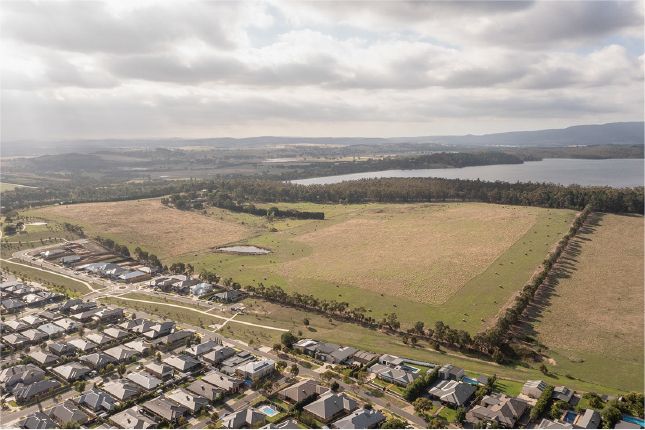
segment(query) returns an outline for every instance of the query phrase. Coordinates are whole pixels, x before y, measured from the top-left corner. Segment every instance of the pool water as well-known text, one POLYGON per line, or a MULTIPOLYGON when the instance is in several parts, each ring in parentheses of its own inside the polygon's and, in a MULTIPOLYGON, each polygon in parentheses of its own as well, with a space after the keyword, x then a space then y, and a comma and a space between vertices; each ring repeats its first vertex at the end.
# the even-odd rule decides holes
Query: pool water
POLYGON ((471 385, 480 385, 480 383, 476 380, 465 376, 461 378, 463 379, 462 380, 467 383, 471 385))
POLYGON ((625 415, 623 415, 622 420, 631 423, 638 425, 643 428, 645 428, 645 420, 636 417, 625 415))
POLYGON ((279 414, 279 412, 275 410, 275 409, 268 405, 264 405, 258 408, 260 412, 261 412, 269 417, 272 417, 279 414))
POLYGON ((572 423, 574 422, 577 415, 578 415, 576 412, 572 411, 567 411, 564 415, 562 420, 568 423, 572 423))

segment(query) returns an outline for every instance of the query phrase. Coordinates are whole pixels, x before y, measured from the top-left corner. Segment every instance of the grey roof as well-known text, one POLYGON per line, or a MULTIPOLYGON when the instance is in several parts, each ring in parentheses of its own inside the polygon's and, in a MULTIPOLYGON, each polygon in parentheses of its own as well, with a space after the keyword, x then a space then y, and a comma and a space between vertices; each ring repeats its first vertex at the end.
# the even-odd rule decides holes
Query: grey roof
POLYGON ((18 319, 13 319, 15 320, 10 320, 5 322, 4 324, 8 327, 9 327, 14 331, 20 331, 28 329, 31 325, 32 324, 30 324, 18 319))
POLYGON ((66 331, 73 331, 78 329, 78 328, 82 326, 77 322, 69 318, 63 318, 59 320, 55 320, 53 323, 58 326, 63 328, 66 331))
POLYGON ((75 354, 76 350, 73 346, 66 343, 57 342, 53 342, 48 344, 49 351, 57 355, 70 355, 75 354))
POLYGON ((133 382, 147 390, 152 390, 159 386, 162 382, 161 380, 150 374, 144 371, 138 372, 133 372, 127 375, 127 379, 133 382))
POLYGON ((106 328, 103 332, 103 333, 115 339, 121 339, 128 336, 127 332, 117 327, 114 326, 106 328))
POLYGON ((20 346, 25 344, 29 342, 29 339, 21 334, 17 333, 12 333, 2 337, 2 340, 6 343, 12 346, 20 346))
POLYGON ((154 374, 160 377, 164 378, 167 376, 172 376, 174 372, 173 367, 163 363, 152 362, 145 365, 145 369, 150 373, 154 374))
POLYGON ((266 421, 266 416, 252 408, 248 408, 233 413, 223 417, 222 420, 222 427, 225 428, 237 429, 245 427, 256 427, 266 421))
POLYGON ((21 321, 30 326, 37 326, 42 324, 46 322, 46 319, 42 317, 37 314, 33 314, 25 316, 21 320, 21 321))
POLYGON ((304 407, 305 410, 320 418, 324 421, 328 421, 332 419, 342 412, 350 412, 354 410, 358 407, 357 402, 343 394, 334 393, 330 391, 324 394, 317 400, 304 407))
POLYGON ((621 420, 613 427, 616 429, 639 429, 642 428, 638 425, 634 423, 629 422, 622 420, 621 420))
POLYGON ((553 389, 552 398, 555 399, 563 401, 568 402, 570 401, 574 393, 572 390, 564 386, 558 386, 553 389))
POLYGON ((290 386, 280 391, 280 395, 297 403, 305 400, 316 394, 322 394, 328 390, 327 388, 319 385, 315 380, 307 379, 290 386))
POLYGON ((55 355, 42 350, 37 348, 29 352, 28 356, 37 362, 42 365, 47 365, 55 362, 58 360, 58 356, 55 355))
POLYGON ((123 345, 138 352, 142 354, 150 350, 151 346, 149 343, 143 340, 139 339, 134 340, 126 343, 123 345))
POLYGON ((68 423, 72 423, 83 424, 89 421, 89 417, 77 406, 72 402, 72 401, 68 400, 58 405, 51 410, 50 415, 52 418, 62 425, 68 423))
POLYGON ((474 386, 460 381, 450 380, 442 380, 429 390, 429 394, 438 398, 442 402, 444 402, 454 406, 463 406, 472 396, 476 390, 474 386))
POLYGON ((109 355, 102 352, 98 352, 92 354, 81 356, 80 359, 83 362, 88 364, 96 369, 101 369, 108 365, 108 364, 115 363, 116 359, 109 355))
POLYGON ((528 408, 528 404, 524 401, 517 398, 507 396, 503 394, 493 394, 483 398, 480 405, 473 407, 466 415, 467 420, 471 422, 486 421, 494 421, 507 427, 514 427, 516 422, 524 413, 528 408))
POLYGON ((573 423, 575 427, 589 429, 595 428, 599 428, 601 420, 600 414, 596 411, 592 409, 586 409, 584 414, 579 415, 573 423))
POLYGON ((392 382, 402 386, 406 386, 410 383, 421 376, 417 373, 412 373, 402 369, 398 366, 394 368, 384 365, 376 363, 369 368, 370 372, 374 373, 378 377, 389 382, 392 382))
POLYGON ((136 405, 110 417, 110 421, 122 428, 127 429, 141 429, 156 428, 159 424, 157 420, 141 412, 141 406, 136 405))
POLYGON ((113 341, 114 339, 102 333, 94 332, 93 332, 86 335, 85 338, 90 341, 100 346, 104 345, 113 341))
POLYGON ((209 405, 209 400, 205 397, 198 394, 193 393, 181 388, 178 388, 166 394, 166 397, 186 407, 193 413, 197 412, 201 410, 209 405))
POLYGON ((119 345, 105 350, 105 353, 113 357, 119 361, 125 361, 129 360, 139 354, 138 352, 122 345, 119 345))
POLYGON ((60 387, 61 385, 58 381, 45 379, 27 384, 19 383, 15 385, 11 392, 15 397, 18 402, 27 401, 48 391, 60 387))
POLYGON ((102 390, 110 394, 117 399, 124 401, 126 401, 136 396, 142 391, 140 387, 128 380, 120 379, 122 380, 111 381, 105 384, 101 388, 102 390))
POLYGON ((360 409, 355 411, 346 417, 334 422, 331 426, 340 429, 364 429, 375 428, 378 424, 386 419, 384 415, 377 411, 372 409, 360 409))
POLYGON ((165 358, 163 362, 181 371, 187 371, 194 368, 199 366, 201 363, 193 358, 187 355, 172 355, 165 358))
POLYGON ((206 398, 211 401, 215 400, 223 396, 224 390, 221 388, 210 384, 202 380, 196 380, 186 387, 187 390, 196 394, 198 394, 206 398))
POLYGON ((176 421, 179 417, 188 415, 189 409, 173 400, 167 398, 163 396, 158 397, 144 403, 142 406, 153 413, 167 420, 172 422, 176 421))
POLYGON ((48 336, 43 332, 39 330, 33 329, 29 329, 19 333, 22 335, 26 338, 31 342, 39 343, 39 342, 48 338, 48 336))
POLYGON ((216 347, 220 346, 220 342, 213 340, 209 340, 196 345, 195 345, 190 348, 186 350, 186 353, 191 354, 189 355, 197 356, 205 354, 211 351, 216 347))
POLYGON ((45 371, 32 364, 28 364, 24 365, 17 365, 0 370, 0 385, 7 389, 19 383, 29 384, 43 379, 45 375, 45 371))
POLYGON ((26 303, 22 301, 17 299, 10 298, 1 301, 1 305, 6 309, 9 311, 20 309, 26 307, 26 303))
POLYGON ((202 356, 202 359, 206 361, 211 363, 218 364, 230 357, 235 356, 235 350, 231 347, 220 345, 202 356))
POLYGON ((91 351, 97 348, 97 344, 86 339, 78 338, 77 339, 73 339, 67 342, 70 345, 82 352, 86 352, 91 351))
POLYGON ((238 388, 244 382, 241 379, 224 374, 216 370, 214 370, 205 374, 202 379, 206 382, 226 390, 234 390, 238 388))
POLYGON ((31 429, 46 429, 57 428, 56 423, 47 415, 40 411, 38 411, 30 415, 29 415, 18 423, 18 428, 31 429))
POLYGON ((73 381, 79 379, 91 371, 92 370, 78 362, 71 362, 54 368, 53 371, 69 381, 73 381))
POLYGON ((79 403, 86 406, 92 410, 96 412, 102 410, 106 411, 110 411, 115 408, 116 401, 114 398, 105 392, 95 389, 89 391, 82 394, 79 400, 79 403))
MULTIPOLYGON (((560 429, 571 429, 574 427, 569 423, 563 423, 557 422, 544 418, 539 424, 536 428, 541 429, 551 429, 555 430, 560 429)), ((635 428, 639 428, 638 426, 635 428)))
POLYGON ((55 336, 55 335, 63 333, 65 330, 61 327, 53 323, 46 323, 44 324, 39 326, 38 329, 39 330, 45 333, 50 336, 55 336))

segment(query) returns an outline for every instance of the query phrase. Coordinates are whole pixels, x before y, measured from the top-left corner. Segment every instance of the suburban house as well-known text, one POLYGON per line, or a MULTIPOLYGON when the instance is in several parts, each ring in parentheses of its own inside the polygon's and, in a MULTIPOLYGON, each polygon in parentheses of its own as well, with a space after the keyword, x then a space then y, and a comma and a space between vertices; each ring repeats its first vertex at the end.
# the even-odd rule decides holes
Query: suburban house
POLYGON ((199 368, 202 364, 201 362, 187 355, 172 355, 166 358, 162 361, 169 365, 182 372, 188 372, 195 369, 199 368))
POLYGON ((127 401, 137 396, 143 391, 139 386, 128 380, 121 380, 111 381, 103 385, 101 389, 111 395, 115 398, 121 401, 127 401))
POLYGON ((103 411, 108 412, 112 411, 116 405, 116 401, 113 397, 106 393, 97 389, 93 389, 82 394, 79 400, 79 404, 88 408, 96 413, 103 411))
POLYGON ((213 300, 220 302, 226 303, 230 303, 235 302, 239 300, 243 297, 243 293, 238 290, 231 289, 220 293, 217 293, 212 296, 213 300))
POLYGON ((338 345, 330 343, 319 343, 315 349, 315 358, 322 361, 335 364, 343 363, 351 357, 358 351, 356 348, 348 347, 342 347, 338 345))
POLYGON ((307 379, 290 386, 284 389, 279 392, 279 397, 293 403, 298 403, 306 400, 314 396, 324 394, 329 389, 320 385, 315 380, 307 379))
POLYGON ((237 368, 236 373, 237 373, 244 378, 256 381, 274 372, 275 368, 275 361, 268 359, 265 359, 257 361, 249 362, 242 365, 237 368))
POLYGON ((505 394, 493 394, 484 397, 479 405, 475 406, 466 413, 466 421, 474 425, 478 425, 482 423, 496 423, 497 426, 509 428, 515 428, 518 421, 529 407, 527 403, 520 399, 506 396, 505 394))
POLYGON ((388 354, 384 354, 379 357, 379 364, 391 367, 395 367, 404 364, 404 360, 400 357, 388 354))
POLYGON ((400 366, 393 368, 382 364, 376 363, 369 368, 369 371, 375 374, 377 378, 381 379, 387 382, 393 383, 397 385, 405 387, 420 376, 419 374, 406 371, 400 368, 400 366))
POLYGON ((476 388, 472 385, 460 381, 452 380, 442 380, 429 390, 429 394, 443 403, 455 407, 459 407, 465 405, 475 392, 476 388))
POLYGON ((94 332, 86 335, 85 338, 90 341, 101 347, 114 341, 114 339, 106 335, 101 333, 94 332))
POLYGON ((364 365, 378 358, 379 357, 377 354, 361 350, 359 350, 354 354, 353 358, 354 362, 360 365, 364 365))
POLYGON ((225 390, 227 392, 237 392, 242 386, 244 381, 238 378, 227 375, 220 372, 216 370, 214 370, 205 374, 202 379, 203 381, 225 390))
POLYGON ((40 343, 48 338, 46 334, 41 331, 34 329, 29 329, 20 333, 20 336, 21 335, 27 339, 30 344, 36 344, 40 343))
POLYGON ((170 334, 175 328, 175 323, 171 321, 164 322, 152 325, 148 330, 142 333, 144 337, 149 339, 153 339, 170 334))
POLYGON ((49 429, 57 427, 56 423, 47 415, 41 411, 37 411, 18 422, 17 427, 25 429, 49 429))
POLYGON ((109 364, 114 364, 117 360, 111 356, 102 352, 98 352, 80 357, 80 361, 87 364, 87 365, 96 370, 101 370, 109 364))
POLYGON ((552 399, 557 400, 563 401, 569 404, 574 394, 573 390, 570 389, 564 386, 556 386, 553 391, 552 395, 552 399))
POLYGON ((207 399, 212 402, 223 397, 224 393, 224 389, 220 388, 198 379, 191 383, 186 389, 191 392, 199 395, 207 399))
POLYGON ((221 345, 221 341, 219 342, 215 340, 209 340, 196 345, 195 345, 185 351, 188 354, 197 357, 205 354, 211 351, 217 347, 221 345))
POLYGON ((332 423, 331 427, 339 429, 370 429, 377 428, 379 424, 383 422, 386 418, 383 414, 373 409, 366 409, 362 408, 355 411, 346 417, 332 423))
POLYGON ((266 422, 266 416, 252 408, 247 408, 227 415, 222 418, 222 427, 231 429, 250 428, 256 428, 262 425, 266 422))
POLYGON ((128 337, 128 333, 120 328, 115 326, 111 326, 103 330, 103 333, 112 338, 115 339, 119 340, 124 339, 128 337))
POLYGON ((151 348, 151 346, 148 342, 138 339, 131 341, 124 344, 124 346, 129 348, 137 352, 141 355, 146 355, 150 352, 151 348))
POLYGON ((143 407, 152 413, 173 424, 176 424, 180 417, 188 418, 189 412, 188 408, 172 400, 163 396, 159 396, 142 404, 143 407))
POLYGON ((140 429, 159 428, 159 421, 146 413, 140 407, 135 405, 130 408, 123 411, 110 417, 110 421, 114 424, 125 429, 140 429))
POLYGON ((41 365, 46 367, 57 362, 59 360, 58 356, 54 355, 55 354, 48 353, 38 348, 34 348, 28 355, 30 358, 41 365))
POLYGON ((156 346, 165 351, 169 350, 174 349, 182 345, 186 345, 189 339, 191 339, 195 332, 188 330, 177 330, 165 336, 162 336, 152 340, 152 344, 156 346))
POLYGON ((464 375, 464 369, 454 366, 450 364, 446 364, 439 369, 438 372, 439 377, 444 380, 460 380, 464 375))
POLYGON ((166 394, 166 397, 176 402, 189 409, 192 414, 199 414, 201 410, 209 406, 209 401, 206 397, 193 393, 181 388, 178 388, 166 394))
POLYGON ((15 398, 17 403, 25 403, 33 400, 37 398, 42 399, 55 390, 61 387, 61 385, 58 381, 45 379, 28 384, 20 383, 15 385, 11 391, 15 398))
POLYGON ((54 368, 53 367, 53 371, 59 375, 64 379, 68 381, 75 381, 82 378, 92 370, 78 362, 71 362, 54 368))
POLYGON ((225 360, 235 355, 235 350, 227 346, 219 345, 212 350, 206 353, 202 356, 202 360, 215 365, 222 363, 225 360))
POLYGON ((50 417, 62 426, 64 427, 72 423, 77 425, 82 425, 89 421, 89 416, 80 409, 76 404, 69 400, 68 400, 54 407, 50 412, 50 417))
POLYGON ((592 409, 586 409, 584 413, 578 415, 575 419, 573 423, 573 428, 584 429, 595 429, 600 428, 601 418, 600 414, 596 411, 592 409))
POLYGON ((144 371, 138 372, 133 372, 129 374, 126 378, 131 381, 138 385, 147 391, 153 390, 163 383, 162 381, 154 376, 144 371))
POLYGON ((541 429, 551 429, 556 430, 567 429, 571 429, 573 428, 572 424, 568 423, 562 423, 544 418, 543 418, 536 428, 541 429))
POLYGON ((324 394, 317 400, 307 405, 303 409, 311 414, 321 421, 324 422, 330 422, 342 415, 353 411, 358 408, 357 402, 343 394, 339 394, 331 391, 324 394))
POLYGON ((71 345, 67 343, 62 343, 55 342, 48 344, 47 349, 52 353, 58 356, 70 356, 76 354, 76 349, 71 345))
POLYGON ((138 356, 138 352, 134 350, 128 348, 122 345, 119 345, 105 350, 105 353, 111 356, 120 362, 127 362, 132 360, 138 356))
POLYGON ((542 393, 548 386, 544 381, 540 380, 528 380, 523 386, 521 392, 522 394, 534 399, 538 399, 542 393))
POLYGON ((166 364, 161 363, 151 362, 145 366, 145 370, 149 373, 155 376, 164 380, 168 379, 172 377, 174 373, 174 371, 172 367, 166 364))
POLYGON ((316 352, 316 348, 319 342, 311 339, 302 339, 297 342, 293 344, 293 349, 300 353, 308 355, 314 357, 316 352))
POLYGON ((61 327, 53 323, 49 322, 39 326, 38 329, 39 330, 43 332, 47 335, 48 335, 50 339, 52 339, 61 335, 66 331, 61 327))
POLYGON ((98 347, 98 345, 88 340, 79 338, 77 339, 73 339, 67 342, 67 343, 75 348, 80 352, 87 353, 92 351, 98 347))

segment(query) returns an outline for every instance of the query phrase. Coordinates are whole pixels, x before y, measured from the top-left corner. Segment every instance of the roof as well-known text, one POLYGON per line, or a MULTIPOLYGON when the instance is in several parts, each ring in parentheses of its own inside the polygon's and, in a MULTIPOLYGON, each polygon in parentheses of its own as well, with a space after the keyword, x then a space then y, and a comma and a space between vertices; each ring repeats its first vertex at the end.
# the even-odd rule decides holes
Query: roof
POLYGON ((641 427, 637 424, 629 422, 622 420, 621 420, 613 427, 616 429, 640 429, 641 427))
POLYGON ((128 336, 127 332, 117 327, 113 326, 104 329, 103 333, 115 339, 120 339, 128 336))
POLYGON ((222 427, 227 428, 238 429, 246 426, 255 427, 265 422, 266 418, 265 415, 252 408, 248 408, 228 415, 222 418, 222 427))
POLYGON ((186 387, 187 390, 196 394, 198 394, 212 401, 222 396, 224 392, 223 388, 217 387, 202 380, 196 380, 186 387))
POLYGON ((237 368, 239 371, 252 375, 275 368, 275 361, 270 359, 261 359, 263 360, 254 361, 243 364, 237 368))
POLYGON ((219 341, 213 340, 209 340, 198 344, 186 350, 186 353, 196 356, 198 355, 202 355, 213 350, 213 349, 221 345, 219 341))
POLYGON ((132 382, 127 380, 121 379, 122 380, 111 381, 105 384, 101 388, 102 390, 110 394, 119 400, 126 401, 138 395, 142 391, 140 387, 132 382))
POLYGON ((572 390, 564 386, 558 386, 553 389, 552 398, 563 401, 568 402, 570 401, 574 393, 572 390))
POLYGON ((60 355, 68 355, 73 354, 77 351, 76 350, 73 346, 66 343, 58 342, 48 343, 48 349, 55 354, 60 355))
POLYGON ((102 352, 98 352, 92 354, 81 356, 80 360, 91 365, 93 367, 97 369, 101 369, 109 364, 117 362, 113 357, 109 355, 102 352))
POLYGON ((31 351, 28 355, 34 360, 42 365, 47 365, 54 362, 58 361, 58 356, 54 355, 55 354, 48 353, 38 348, 31 351))
POLYGON ((141 429, 156 428, 159 424, 157 420, 141 412, 141 406, 136 405, 110 417, 110 421, 124 429, 141 429))
POLYGON ((321 394, 327 391, 328 389, 319 385, 315 380, 307 379, 290 386, 280 391, 280 395, 291 400, 295 402, 299 402, 309 398, 316 394, 321 394))
POLYGON ((51 410, 50 415, 53 418, 62 425, 72 423, 83 424, 90 420, 88 416, 77 406, 72 401, 68 400, 58 405, 51 410))
POLYGON ((379 378, 394 382, 404 386, 408 385, 408 384, 421 376, 417 373, 412 373, 402 369, 398 367, 393 368, 388 366, 376 363, 369 368, 371 372, 376 374, 379 378))
POLYGON ((8 388, 18 383, 32 384, 30 383, 43 379, 45 375, 45 371, 32 364, 28 364, 24 365, 16 365, 0 370, 0 384, 7 388, 8 388))
POLYGON ((304 407, 305 410, 322 419, 327 421, 333 418, 343 411, 350 412, 357 408, 358 406, 356 401, 342 394, 332 392, 328 392, 315 401, 304 407))
POLYGON ((52 370, 57 373, 67 380, 76 380, 80 378, 91 371, 88 367, 85 366, 78 362, 71 362, 57 367, 52 370))
POLYGON ((119 345, 105 350, 105 353, 111 356, 120 361, 126 361, 130 359, 138 354, 138 352, 122 345, 119 345))
POLYGON ((167 374, 172 375, 174 371, 172 367, 166 364, 161 363, 152 362, 145 365, 145 369, 152 373, 165 377, 167 374))
POLYGON ((63 328, 53 323, 46 323, 44 324, 39 326, 38 329, 43 332, 50 336, 65 332, 63 328))
POLYGON ((73 339, 67 342, 67 343, 75 348, 80 351, 85 352, 90 351, 97 348, 97 344, 88 340, 80 338, 76 339, 73 339))
POLYGON ((29 341, 38 343, 42 340, 47 338, 48 336, 46 334, 39 330, 33 329, 29 329, 19 333, 23 336, 29 340, 29 341))
POLYGON ((331 426, 340 429, 363 429, 374 428, 378 424, 386 419, 382 413, 372 409, 360 409, 355 411, 346 417, 334 422, 331 426))
POLYGON ((186 371, 198 366, 202 363, 187 355, 171 355, 163 360, 163 362, 181 371, 186 371))
POLYGON ((138 372, 133 372, 127 375, 127 379, 133 382, 147 390, 151 390, 162 384, 162 381, 154 376, 144 371, 138 372))
POLYGON ((235 355, 235 350, 230 347, 221 345, 216 347, 202 356, 202 359, 216 364, 221 362, 226 359, 235 355))
POLYGON ((144 403, 142 406, 157 415, 171 422, 177 420, 180 416, 185 416, 189 413, 189 409, 173 400, 167 398, 163 396, 158 397, 144 403))
POLYGON ((181 388, 178 388, 166 394, 166 397, 188 408, 192 412, 196 412, 209 405, 209 399, 203 396, 193 393, 181 388))
POLYGON ((592 409, 586 409, 584 413, 579 415, 578 416, 573 423, 575 427, 588 429, 593 428, 598 428, 600 424, 601 420, 600 414, 596 411, 592 409))
POLYGON ((102 391, 96 389, 92 389, 82 394, 79 400, 79 403, 88 407, 93 411, 97 411, 101 410, 110 411, 115 407, 116 400, 108 394, 102 391))
POLYGON ((142 354, 151 348, 151 347, 150 343, 140 339, 136 339, 136 340, 131 341, 124 344, 124 346, 125 346, 138 352, 142 354))
POLYGON ((18 427, 28 429, 49 429, 57 427, 55 422, 47 415, 40 411, 38 411, 30 415, 29 415, 18 423, 18 427))
POLYGON ((15 385, 11 392, 15 396, 17 401, 28 400, 36 396, 46 392, 50 390, 55 389, 62 385, 57 381, 48 379, 45 379, 34 382, 28 384, 20 383, 15 385))
POLYGON ((475 393, 476 389, 474 386, 460 381, 450 380, 445 380, 439 382, 428 391, 431 395, 436 397, 441 401, 456 406, 463 406, 471 397, 475 393))
POLYGON ((514 427, 516 422, 524 413, 528 408, 528 404, 523 400, 516 398, 507 396, 503 394, 493 394, 483 398, 481 404, 474 407, 467 413, 467 419, 471 421, 487 420, 488 421, 495 421, 508 427, 514 427))
POLYGON ((569 423, 563 423, 557 422, 544 418, 538 425, 536 428, 541 429, 571 429, 574 427, 569 423))
POLYGON ((113 338, 110 337, 102 333, 93 332, 86 335, 85 336, 86 339, 98 345, 103 345, 107 343, 113 342, 113 338))
POLYGON ((241 379, 224 374, 216 370, 207 373, 203 376, 202 380, 206 382, 221 388, 228 390, 234 389, 240 386, 243 382, 241 379))

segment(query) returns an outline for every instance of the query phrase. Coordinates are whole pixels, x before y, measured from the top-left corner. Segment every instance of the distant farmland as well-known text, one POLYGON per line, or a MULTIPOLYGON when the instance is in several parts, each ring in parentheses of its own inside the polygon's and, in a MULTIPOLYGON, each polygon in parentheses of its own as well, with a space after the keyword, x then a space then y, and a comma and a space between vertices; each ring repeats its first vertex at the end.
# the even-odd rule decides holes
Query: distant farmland
POLYGON ((553 368, 578 378, 608 384, 625 389, 641 390, 644 367, 643 334, 643 282, 645 253, 643 247, 644 217, 594 214, 590 218, 590 223, 579 235, 572 251, 564 255, 564 263, 568 265, 568 275, 560 279, 549 299, 550 303, 538 320, 535 328, 539 341, 548 347, 547 355, 552 358, 553 368))
POLYGON ((408 324, 420 320, 429 325, 440 319, 454 327, 475 332, 491 322, 499 310, 528 279, 553 245, 567 231, 575 211, 472 203, 328 205, 304 204, 279 204, 278 207, 325 212, 326 220, 274 220, 210 208, 206 215, 166 208, 156 200, 144 200, 48 207, 29 212, 47 218, 82 225, 89 235, 100 234, 132 247, 139 246, 155 253, 166 263, 181 261, 194 263, 196 270, 209 269, 247 285, 262 282, 266 285, 276 284, 290 291, 297 291, 365 307, 369 315, 380 319, 385 313, 396 312, 402 322, 408 324), (234 255, 211 252, 213 247, 231 243, 256 245, 273 251, 266 255, 234 255))

